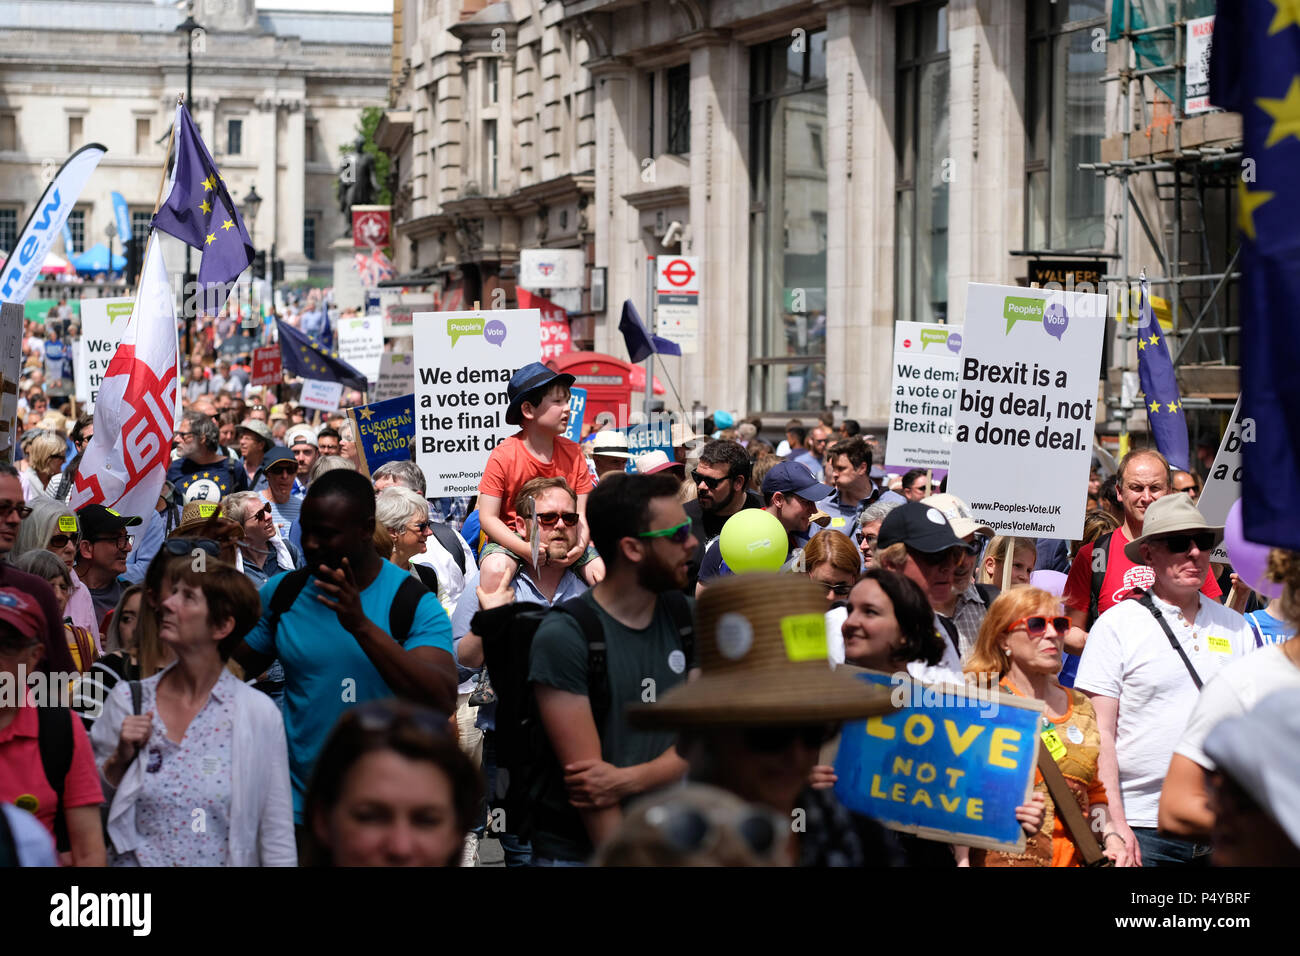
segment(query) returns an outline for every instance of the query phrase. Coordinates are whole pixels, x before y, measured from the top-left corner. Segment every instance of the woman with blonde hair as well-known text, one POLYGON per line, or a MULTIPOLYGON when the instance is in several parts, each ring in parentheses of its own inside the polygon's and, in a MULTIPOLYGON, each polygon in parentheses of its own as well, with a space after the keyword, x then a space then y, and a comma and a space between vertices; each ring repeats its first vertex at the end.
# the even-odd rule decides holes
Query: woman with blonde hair
POLYGON ((1009 549, 1013 553, 1010 587, 1029 585, 1037 557, 1037 547, 1034 539, 997 535, 991 541, 980 562, 978 580, 984 584, 991 584, 1001 589, 1005 571, 1004 563, 1009 549))
POLYGON ((24 493, 25 501, 29 502, 38 496, 49 496, 47 489, 52 479, 61 473, 67 456, 67 448, 66 441, 53 431, 41 431, 33 437, 25 451, 30 466, 19 473, 24 493))
MULTIPOLYGON (((1084 694, 1061 686, 1056 679, 1062 663, 1064 637, 1071 626, 1056 597, 1038 588, 1022 587, 1002 593, 989 608, 965 668, 968 679, 986 686, 996 683, 1002 692, 1044 703, 1041 731, 1042 744, 1058 765, 1083 815, 1102 836, 1102 853, 1122 867, 1131 863, 1121 835, 1111 827, 1106 794, 1097 772, 1101 737, 1092 705, 1084 694)), ((1059 813, 1040 772, 1035 772, 1035 792, 1045 795, 1047 811, 1042 826, 1030 837, 1023 854, 971 848, 970 866, 1082 866, 1082 853, 1059 813)))

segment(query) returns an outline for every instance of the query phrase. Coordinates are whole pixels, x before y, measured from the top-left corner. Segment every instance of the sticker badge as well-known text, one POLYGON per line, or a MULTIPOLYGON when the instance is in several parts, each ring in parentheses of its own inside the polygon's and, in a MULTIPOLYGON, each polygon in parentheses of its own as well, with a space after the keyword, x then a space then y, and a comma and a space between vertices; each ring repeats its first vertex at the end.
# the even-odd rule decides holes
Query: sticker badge
POLYGON ((683 674, 686 668, 686 658, 684 653, 679 649, 674 649, 668 656, 668 667, 676 674, 683 674))
POLYGON ((77 519, 73 516, 64 515, 58 518, 58 528, 60 532, 67 534, 76 534, 78 531, 77 519))
POLYGON ((1231 643, 1227 638, 1211 636, 1208 636, 1207 641, 1210 650, 1217 653, 1228 654, 1232 654, 1232 648, 1231 643))
POLYGON ((1084 738, 1083 732, 1076 726, 1072 724, 1066 728, 1066 735, 1070 742, 1077 745, 1083 744, 1084 738))
POLYGON ((788 659, 794 662, 817 660, 825 661, 828 657, 825 616, 821 614, 802 614, 781 618, 781 628, 788 659))
POLYGON ((729 660, 738 660, 747 654, 753 644, 753 631, 748 619, 740 614, 731 612, 721 615, 716 625, 716 642, 720 655, 729 660))

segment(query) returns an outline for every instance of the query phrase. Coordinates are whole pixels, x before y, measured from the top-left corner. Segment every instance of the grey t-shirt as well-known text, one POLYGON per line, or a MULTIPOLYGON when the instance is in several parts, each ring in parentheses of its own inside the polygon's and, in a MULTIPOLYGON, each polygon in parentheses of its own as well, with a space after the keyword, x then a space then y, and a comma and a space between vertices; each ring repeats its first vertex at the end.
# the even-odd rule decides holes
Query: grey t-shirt
MULTIPOLYGON (((610 708, 600 731, 603 759, 614 766, 625 767, 653 761, 675 743, 676 733, 670 730, 632 730, 624 718, 624 707, 654 700, 684 681, 691 662, 687 660, 671 614, 662 597, 650 625, 642 630, 630 629, 605 612, 589 591, 581 597, 595 608, 606 637, 610 708)), ((531 644, 529 680, 577 695, 588 695, 588 655, 586 639, 577 621, 563 612, 551 612, 540 624, 531 644)), ((538 855, 569 860, 585 860, 593 850, 578 812, 566 801, 562 769, 556 765, 542 802, 547 812, 539 814, 533 844, 538 855)), ((694 612, 694 601, 687 600, 694 612)))

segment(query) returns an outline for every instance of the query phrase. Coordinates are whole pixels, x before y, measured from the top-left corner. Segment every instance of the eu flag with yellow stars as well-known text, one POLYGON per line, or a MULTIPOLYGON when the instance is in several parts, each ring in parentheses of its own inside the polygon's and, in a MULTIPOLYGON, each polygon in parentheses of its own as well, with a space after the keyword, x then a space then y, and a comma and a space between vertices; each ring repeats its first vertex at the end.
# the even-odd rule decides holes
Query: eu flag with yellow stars
POLYGON ((197 277, 204 290, 204 309, 211 312, 219 310, 229 292, 229 286, 253 261, 254 247, 237 209, 186 107, 178 103, 174 122, 175 160, 167 195, 153 219, 154 227, 179 239, 203 252, 197 277), (214 309, 212 303, 213 295, 220 297, 214 309))
POLYGON ((1214 27, 1210 72, 1210 100, 1216 105, 1243 115, 1243 154, 1236 190, 1242 278, 1239 285, 1241 339, 1240 352, 1241 422, 1253 421, 1253 441, 1243 442, 1242 504, 1245 537, 1252 542, 1300 550, 1300 523, 1295 516, 1295 502, 1300 499, 1300 225, 1300 33, 1300 0, 1220 0, 1214 27))
POLYGON ((1138 349, 1139 379, 1146 403, 1150 430, 1158 450, 1174 468, 1184 470, 1188 469, 1189 451, 1188 433, 1179 389, 1171 356, 1152 307, 1147 280, 1141 279, 1141 296, 1138 349))
POLYGON ((339 382, 346 387, 364 392, 369 388, 366 376, 342 359, 337 352, 326 350, 300 330, 276 318, 282 357, 282 368, 286 371, 305 379, 339 382))

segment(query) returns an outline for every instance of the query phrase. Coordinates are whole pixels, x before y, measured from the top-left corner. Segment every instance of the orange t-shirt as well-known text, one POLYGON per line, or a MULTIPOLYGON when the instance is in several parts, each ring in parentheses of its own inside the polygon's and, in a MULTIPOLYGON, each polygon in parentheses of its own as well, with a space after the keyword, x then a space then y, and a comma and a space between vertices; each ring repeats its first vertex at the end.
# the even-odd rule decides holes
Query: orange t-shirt
POLYGON ((514 499, 521 487, 529 480, 540 477, 560 477, 565 479, 578 496, 592 492, 593 484, 584 456, 578 444, 564 437, 555 437, 551 462, 544 462, 528 451, 522 439, 522 432, 499 443, 491 452, 479 485, 479 495, 499 498, 501 502, 500 518, 510 527, 514 527, 516 515, 514 499))

